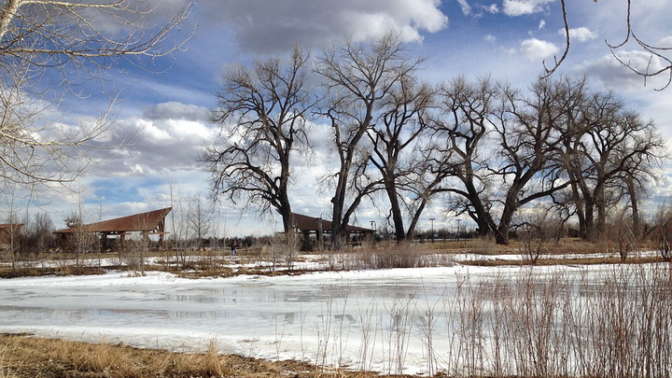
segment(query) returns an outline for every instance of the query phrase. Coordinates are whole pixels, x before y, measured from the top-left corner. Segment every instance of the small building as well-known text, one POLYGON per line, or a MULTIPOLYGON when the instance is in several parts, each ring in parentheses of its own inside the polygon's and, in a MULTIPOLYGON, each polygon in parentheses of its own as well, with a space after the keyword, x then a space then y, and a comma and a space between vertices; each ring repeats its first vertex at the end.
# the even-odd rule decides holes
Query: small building
POLYGON ((22 224, 0 224, 0 250, 10 250, 13 241, 14 246, 18 245, 18 240, 24 225, 22 224))
POLYGON ((65 245, 75 237, 78 233, 81 234, 100 237, 100 245, 102 250, 112 249, 109 236, 118 237, 119 241, 119 246, 122 250, 125 249, 125 242, 127 234, 134 232, 138 232, 142 234, 143 240, 149 240, 149 234, 159 235, 159 246, 162 246, 165 232, 165 218, 172 209, 172 207, 161 209, 98 222, 54 231, 54 233, 57 237, 59 244, 65 245))
MULTIPOLYGON (((313 249, 313 244, 318 243, 322 249, 325 240, 331 240, 332 222, 324 219, 312 217, 296 213, 292 213, 293 224, 295 229, 303 235, 303 249, 313 249)), ((347 225, 345 231, 347 234, 348 243, 359 243, 367 237, 375 234, 374 230, 357 226, 347 225)))

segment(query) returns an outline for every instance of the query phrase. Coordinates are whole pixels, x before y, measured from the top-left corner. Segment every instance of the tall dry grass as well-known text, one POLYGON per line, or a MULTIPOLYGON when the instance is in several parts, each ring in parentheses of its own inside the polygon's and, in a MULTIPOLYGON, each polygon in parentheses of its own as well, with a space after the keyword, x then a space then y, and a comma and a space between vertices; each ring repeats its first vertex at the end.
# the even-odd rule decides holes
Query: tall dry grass
POLYGON ((364 371, 377 370, 387 374, 413 373, 409 369, 421 367, 425 375, 496 377, 672 377, 672 265, 617 266, 599 274, 536 273, 531 269, 519 276, 478 278, 464 277, 438 301, 424 301, 418 296, 401 297, 392 304, 373 303, 361 311, 356 318, 358 326, 350 345, 357 358, 344 366, 339 346, 348 335, 342 335, 335 320, 353 310, 329 300, 317 328, 318 342, 313 361, 322 368, 330 365, 364 371), (409 353, 414 354, 414 362, 409 362, 409 353), (417 357, 420 352, 422 362, 419 366, 417 357))
POLYGON ((7 348, 9 347, 5 346, 0 346, 0 378, 14 378, 16 377, 12 372, 9 367, 6 361, 7 348))
MULTIPOLYGON (((181 354, 137 349, 105 344, 92 344, 43 339, 24 339, 16 337, 7 340, 13 347, 11 355, 17 365, 32 365, 27 371, 31 369, 43 376, 93 376, 116 377, 176 377, 180 376, 211 377, 236 376, 235 372, 229 368, 232 364, 224 357, 219 354, 217 345, 213 339, 205 353, 197 354, 181 354)), ((2 349, 0 349, 0 377, 14 377, 4 367, 2 349)))

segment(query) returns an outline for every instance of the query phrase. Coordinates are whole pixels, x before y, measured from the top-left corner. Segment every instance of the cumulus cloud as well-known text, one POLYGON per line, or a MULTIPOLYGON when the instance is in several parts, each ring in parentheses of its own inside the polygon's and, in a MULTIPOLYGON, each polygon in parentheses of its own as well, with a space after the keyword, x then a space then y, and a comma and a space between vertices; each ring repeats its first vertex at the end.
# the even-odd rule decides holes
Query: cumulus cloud
POLYGON ((233 26, 237 41, 243 50, 266 53, 285 50, 297 43, 309 47, 321 47, 326 44, 348 38, 354 41, 366 41, 378 38, 390 32, 397 33, 403 42, 422 41, 421 32, 436 32, 446 27, 449 18, 439 9, 440 0, 343 0, 338 2, 330 0, 313 0, 308 3, 302 0, 280 0, 276 1, 258 0, 223 0, 209 3, 207 11, 213 21, 227 23, 233 26))
MULTIPOLYGON (((598 38, 597 35, 592 31, 586 27, 580 27, 578 28, 573 28, 569 29, 569 33, 570 39, 580 42, 584 42, 598 38)), ((560 35, 565 36, 566 30, 561 28, 558 32, 560 35)))
POLYGON ((556 0, 503 0, 503 7, 502 11, 507 15, 512 16, 518 16, 536 13, 543 11, 546 5, 556 0))
POLYGON ((544 29, 546 25, 546 21, 542 19, 542 21, 541 19, 538 26, 538 30, 542 30, 544 29))
POLYGON ((160 103, 147 109, 141 117, 133 117, 118 119, 110 128, 104 140, 96 140, 90 152, 96 163, 91 165, 91 175, 126 177, 145 174, 156 175, 166 175, 175 170, 200 170, 204 168, 197 161, 204 149, 219 133, 218 128, 208 122, 208 112, 206 108, 176 102, 160 103))
POLYGON ((533 60, 537 60, 544 59, 558 53, 559 50, 557 46, 550 42, 533 38, 522 41, 520 47, 521 51, 528 59, 533 60))
POLYGON ((496 42, 496 37, 492 34, 487 34, 484 36, 484 40, 488 42, 492 43, 496 42))

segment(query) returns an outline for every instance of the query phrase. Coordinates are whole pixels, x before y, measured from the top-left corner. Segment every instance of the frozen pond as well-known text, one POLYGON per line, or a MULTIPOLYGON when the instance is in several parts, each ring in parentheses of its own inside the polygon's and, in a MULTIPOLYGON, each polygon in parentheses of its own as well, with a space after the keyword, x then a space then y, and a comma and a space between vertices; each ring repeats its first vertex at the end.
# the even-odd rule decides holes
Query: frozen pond
MULTIPOLYGON (((470 268, 452 267, 311 274, 293 277, 265 277, 243 276, 226 279, 182 280, 166 273, 153 272, 144 277, 135 277, 125 273, 109 273, 103 276, 53 277, 0 280, 0 332, 29 332, 37 335, 98 342, 119 342, 142 347, 156 347, 179 351, 201 351, 214 341, 223 352, 275 359, 296 359, 328 364, 395 372, 403 365, 408 373, 425 373, 434 369, 428 363, 426 346, 428 323, 434 336, 433 348, 439 350, 449 341, 439 337, 447 332, 448 322, 434 319, 449 319, 453 310, 450 301, 466 276, 472 282, 493 279, 498 276, 518 276, 529 270, 518 268, 470 268)), ((548 269, 536 268, 535 275, 542 279, 557 270, 570 275, 598 274, 611 268, 598 266, 590 268, 562 267, 548 269)))

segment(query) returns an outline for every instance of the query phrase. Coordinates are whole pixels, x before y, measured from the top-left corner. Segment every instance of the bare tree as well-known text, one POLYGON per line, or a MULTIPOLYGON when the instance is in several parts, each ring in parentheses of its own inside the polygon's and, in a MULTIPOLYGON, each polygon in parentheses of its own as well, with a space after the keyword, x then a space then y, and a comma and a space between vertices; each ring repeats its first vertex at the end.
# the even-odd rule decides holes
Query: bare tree
POLYGON ((419 164, 413 159, 413 155, 419 148, 415 143, 423 133, 427 131, 427 113, 432 105, 433 97, 433 91, 427 84, 418 84, 416 79, 409 74, 399 78, 398 82, 383 101, 381 113, 376 121, 374 126, 366 131, 373 147, 373 152, 369 158, 371 162, 380 173, 385 191, 390 203, 390 213, 395 229, 395 236, 398 241, 404 240, 407 236, 404 224, 401 202, 403 202, 402 191, 412 190, 417 193, 423 191, 411 185, 419 181, 410 179, 419 164))
POLYGON ((553 82, 547 79, 542 79, 533 85, 530 96, 522 96, 516 91, 509 89, 502 90, 503 102, 494 118, 494 129, 499 150, 497 155, 501 158, 501 165, 492 171, 504 184, 502 191, 504 196, 500 201, 502 208, 497 227, 494 231, 497 242, 503 244, 508 242, 510 228, 516 211, 527 204, 549 196, 569 186, 571 182, 563 168, 560 150, 562 137, 553 126, 562 122, 566 116, 567 97, 563 95, 566 88, 562 82, 553 82))
POLYGON ((287 67, 283 67, 278 59, 257 63, 253 72, 240 68, 227 75, 225 87, 218 96, 220 106, 215 112, 215 121, 221 123, 225 139, 221 148, 215 147, 209 148, 203 160, 209 164, 213 179, 212 186, 214 191, 227 195, 234 202, 241 197, 265 210, 273 209, 282 216, 284 232, 292 230, 291 205, 288 193, 292 167, 291 160, 296 149, 308 145, 306 130, 307 114, 315 103, 305 85, 307 54, 296 48, 287 67))
POLYGON ((343 47, 327 51, 319 61, 317 72, 324 80, 328 93, 328 98, 320 114, 327 119, 333 133, 333 142, 338 158, 338 171, 329 177, 336 183, 332 200, 332 244, 335 249, 341 248, 345 234, 344 230, 355 211, 363 199, 380 189, 381 180, 368 172, 370 152, 365 149, 363 142, 374 123, 385 100, 401 79, 413 71, 418 64, 418 60, 410 60, 404 56, 400 43, 394 36, 389 35, 369 45, 356 45, 348 42, 343 47))
POLYGON ((442 115, 435 120, 434 127, 439 140, 445 137, 446 145, 436 145, 437 154, 433 160, 443 173, 444 177, 454 177, 460 185, 446 185, 443 190, 455 196, 451 205, 451 210, 458 215, 466 214, 478 225, 478 233, 482 236, 489 234, 496 226, 490 213, 492 206, 490 190, 492 173, 487 169, 489 158, 487 154, 486 138, 492 127, 489 118, 493 112, 499 95, 496 87, 487 80, 482 80, 476 85, 469 84, 462 77, 443 86, 440 92, 441 99, 440 108, 442 115))
POLYGON ((33 215, 31 222, 30 221, 27 225, 24 238, 23 249, 28 251, 37 253, 44 252, 53 245, 53 238, 52 234, 53 228, 53 223, 47 212, 39 212, 33 215))
POLYGON ((523 96, 518 92, 506 87, 498 89, 485 80, 477 86, 469 86, 461 79, 442 90, 444 117, 435 123, 439 135, 446 135, 450 144, 446 148, 454 162, 451 168, 460 185, 444 189, 457 197, 451 209, 458 214, 468 214, 477 224, 481 235, 493 233, 498 243, 507 243, 514 216, 518 209, 534 201, 550 196, 571 184, 562 170, 558 145, 562 142, 553 126, 562 119, 564 103, 559 95, 563 90, 562 86, 542 79, 533 86, 529 95, 523 96), (492 145, 485 144, 488 138, 492 145), (489 156, 484 156, 490 147, 489 156))
MULTIPOLYGON (((451 149, 446 150, 439 146, 428 141, 422 140, 426 148, 417 155, 417 159, 412 165, 409 174, 402 176, 400 185, 403 189, 404 194, 408 193, 410 199, 405 203, 410 220, 408 228, 406 232, 406 239, 413 239, 420 218, 428 204, 439 194, 447 192, 449 189, 444 180, 455 175, 455 164, 451 156, 453 152, 451 149)), ((428 135, 427 139, 433 139, 432 135, 428 135)))
POLYGON ((171 33, 188 15, 189 3, 169 21, 161 22, 150 1, 104 0, 5 0, 0 5, 0 177, 18 183, 31 183, 49 181, 72 181, 86 165, 77 165, 77 148, 99 135, 106 124, 106 113, 92 126, 79 128, 78 133, 64 133, 49 127, 40 125, 39 115, 53 98, 45 93, 45 87, 57 79, 59 91, 53 91, 57 96, 69 91, 68 84, 74 76, 81 77, 82 72, 89 67, 94 69, 107 68, 114 57, 129 56, 141 56, 158 57, 172 52, 185 41, 168 40, 171 33))
POLYGON ((156 14, 152 1, 106 0, 6 0, 0 7, 0 54, 3 58, 4 68, 12 60, 27 62, 32 66, 44 68, 61 66, 74 63, 83 63, 92 57, 96 63, 103 63, 99 58, 126 56, 145 56, 156 57, 165 55, 179 48, 186 40, 176 44, 168 39, 171 33, 188 15, 191 4, 190 1, 167 22, 152 22, 156 14))
POLYGON ((196 248, 200 250, 203 248, 203 240, 211 233, 212 219, 212 213, 204 207, 201 197, 197 196, 193 200, 188 211, 188 223, 192 238, 196 240, 196 248))
MULTIPOLYGON (((649 174, 651 167, 657 163, 660 156, 663 142, 656 132, 654 124, 650 122, 643 122, 636 113, 625 111, 623 103, 610 94, 595 93, 582 101, 580 115, 572 121, 576 130, 568 137, 573 141, 565 143, 565 160, 568 172, 573 182, 572 190, 582 236, 586 238, 595 238, 604 232, 608 209, 620 202, 623 197, 622 193, 626 193, 630 198, 634 218, 639 218, 637 187, 649 174)), ((634 228, 639 229, 639 224, 634 228)))

